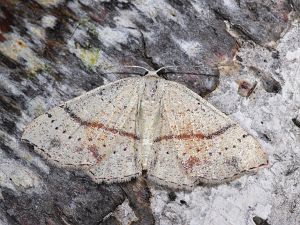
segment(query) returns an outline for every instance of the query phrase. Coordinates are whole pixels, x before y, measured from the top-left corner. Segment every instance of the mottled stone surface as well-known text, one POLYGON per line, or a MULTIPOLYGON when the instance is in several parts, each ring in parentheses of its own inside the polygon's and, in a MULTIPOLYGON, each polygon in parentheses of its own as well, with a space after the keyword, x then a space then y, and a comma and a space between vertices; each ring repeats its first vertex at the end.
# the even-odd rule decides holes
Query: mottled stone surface
POLYGON ((135 1, 51 0, 22 1, 17 0, 1 0, 0 5, 0 186, 0 224, 123 224, 127 223, 138 224, 265 224, 300 224, 299 168, 300 153, 300 78, 299 1, 294 0, 268 1, 177 1, 139 0, 135 1), (200 186, 190 193, 174 192, 148 184, 142 179, 119 185, 97 185, 80 172, 58 169, 46 162, 32 151, 32 147, 20 142, 21 133, 25 126, 37 116, 59 103, 106 83, 130 75, 130 73, 116 74, 107 72, 112 71, 128 72, 132 69, 124 69, 124 65, 137 65, 155 69, 168 65, 177 66, 171 70, 181 73, 170 73, 166 75, 169 79, 178 81, 205 97, 211 103, 237 121, 259 140, 269 156, 270 165, 254 176, 245 176, 230 183, 212 187, 200 186), (238 90, 244 81, 255 86, 250 93, 247 86, 243 86, 243 94, 238 90), (207 76, 202 73, 214 75, 207 76))

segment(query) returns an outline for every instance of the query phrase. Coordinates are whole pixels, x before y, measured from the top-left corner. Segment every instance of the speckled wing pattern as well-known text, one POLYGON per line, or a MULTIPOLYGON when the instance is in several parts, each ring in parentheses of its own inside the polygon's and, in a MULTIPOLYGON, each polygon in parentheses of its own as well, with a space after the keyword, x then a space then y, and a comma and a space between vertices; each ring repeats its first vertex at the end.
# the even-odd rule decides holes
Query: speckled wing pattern
POLYGON ((156 157, 149 169, 149 176, 156 182, 177 188, 190 188, 199 182, 212 183, 220 183, 235 177, 239 175, 267 164, 267 157, 256 140, 243 129, 235 122, 214 107, 205 100, 184 86, 174 82, 168 81, 164 81, 164 91, 161 109, 160 134, 154 140, 153 147, 157 153, 156 157))
POLYGON ((138 138, 135 131, 137 108, 139 100, 139 90, 141 79, 132 77, 124 79, 98 88, 71 100, 55 108, 40 116, 27 126, 23 134, 22 139, 29 142, 35 146, 35 150, 51 162, 61 167, 69 167, 77 169, 84 169, 92 178, 95 182, 119 182, 128 180, 141 174, 141 169, 136 149, 136 142, 138 138), (128 90, 132 91, 129 97, 128 90))

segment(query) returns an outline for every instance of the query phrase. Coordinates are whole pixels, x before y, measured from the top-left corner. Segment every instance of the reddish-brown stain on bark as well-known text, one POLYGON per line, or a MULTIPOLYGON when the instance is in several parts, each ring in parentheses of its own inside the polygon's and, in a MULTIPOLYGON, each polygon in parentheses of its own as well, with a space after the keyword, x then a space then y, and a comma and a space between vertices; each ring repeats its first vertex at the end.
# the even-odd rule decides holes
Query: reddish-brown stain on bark
POLYGON ((0 42, 4 42, 6 39, 3 34, 0 33, 0 42))
POLYGON ((10 32, 12 30, 11 27, 13 19, 13 15, 7 10, 4 7, 2 10, 3 15, 4 13, 3 17, 0 17, 0 42, 2 42, 6 41, 6 39, 3 34, 6 33, 10 32))

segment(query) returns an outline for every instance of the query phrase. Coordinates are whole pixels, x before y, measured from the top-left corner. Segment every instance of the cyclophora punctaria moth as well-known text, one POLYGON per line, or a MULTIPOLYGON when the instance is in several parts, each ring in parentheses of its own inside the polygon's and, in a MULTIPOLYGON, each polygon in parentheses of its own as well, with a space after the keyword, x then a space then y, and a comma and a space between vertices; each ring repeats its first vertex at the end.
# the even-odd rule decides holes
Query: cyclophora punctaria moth
POLYGON ((34 145, 37 152, 53 163, 60 167, 67 167, 84 170, 96 183, 106 182, 107 183, 127 181, 142 174, 142 170, 146 170, 149 179, 168 187, 190 189, 199 182, 210 183, 219 183, 260 167, 267 164, 267 157, 255 139, 242 129, 239 125, 195 93, 182 85, 159 77, 156 71, 150 71, 143 77, 130 77, 102 86, 52 109, 34 120, 25 130, 22 139, 34 145))

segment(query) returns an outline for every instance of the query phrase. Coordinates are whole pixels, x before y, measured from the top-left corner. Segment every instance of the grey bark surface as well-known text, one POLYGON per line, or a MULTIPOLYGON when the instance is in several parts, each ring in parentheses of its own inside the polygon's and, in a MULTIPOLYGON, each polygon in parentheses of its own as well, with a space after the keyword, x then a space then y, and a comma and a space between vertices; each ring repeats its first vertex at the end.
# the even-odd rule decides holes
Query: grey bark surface
POLYGON ((18 0, 0 0, 0 208, 0 224, 26 224, 155 224, 272 224, 300 224, 300 160, 300 55, 299 20, 300 2, 295 0, 269 1, 178 1, 138 0, 134 1, 50 0, 23 1, 18 0), (32 146, 20 142, 20 137, 25 126, 36 117, 62 102, 102 85, 130 75, 131 70, 123 67, 127 65, 137 65, 155 69, 170 65, 175 67, 172 71, 182 72, 167 74, 168 79, 180 82, 204 97, 212 104, 238 122, 259 140, 269 156, 270 165, 253 176, 244 176, 232 182, 215 186, 200 186, 191 192, 169 190, 149 183, 143 177, 123 184, 96 184, 79 171, 70 171, 56 168, 34 153, 32 146), (109 71, 127 72, 123 74, 113 73, 109 71), (204 73, 215 76, 200 75, 204 73))

